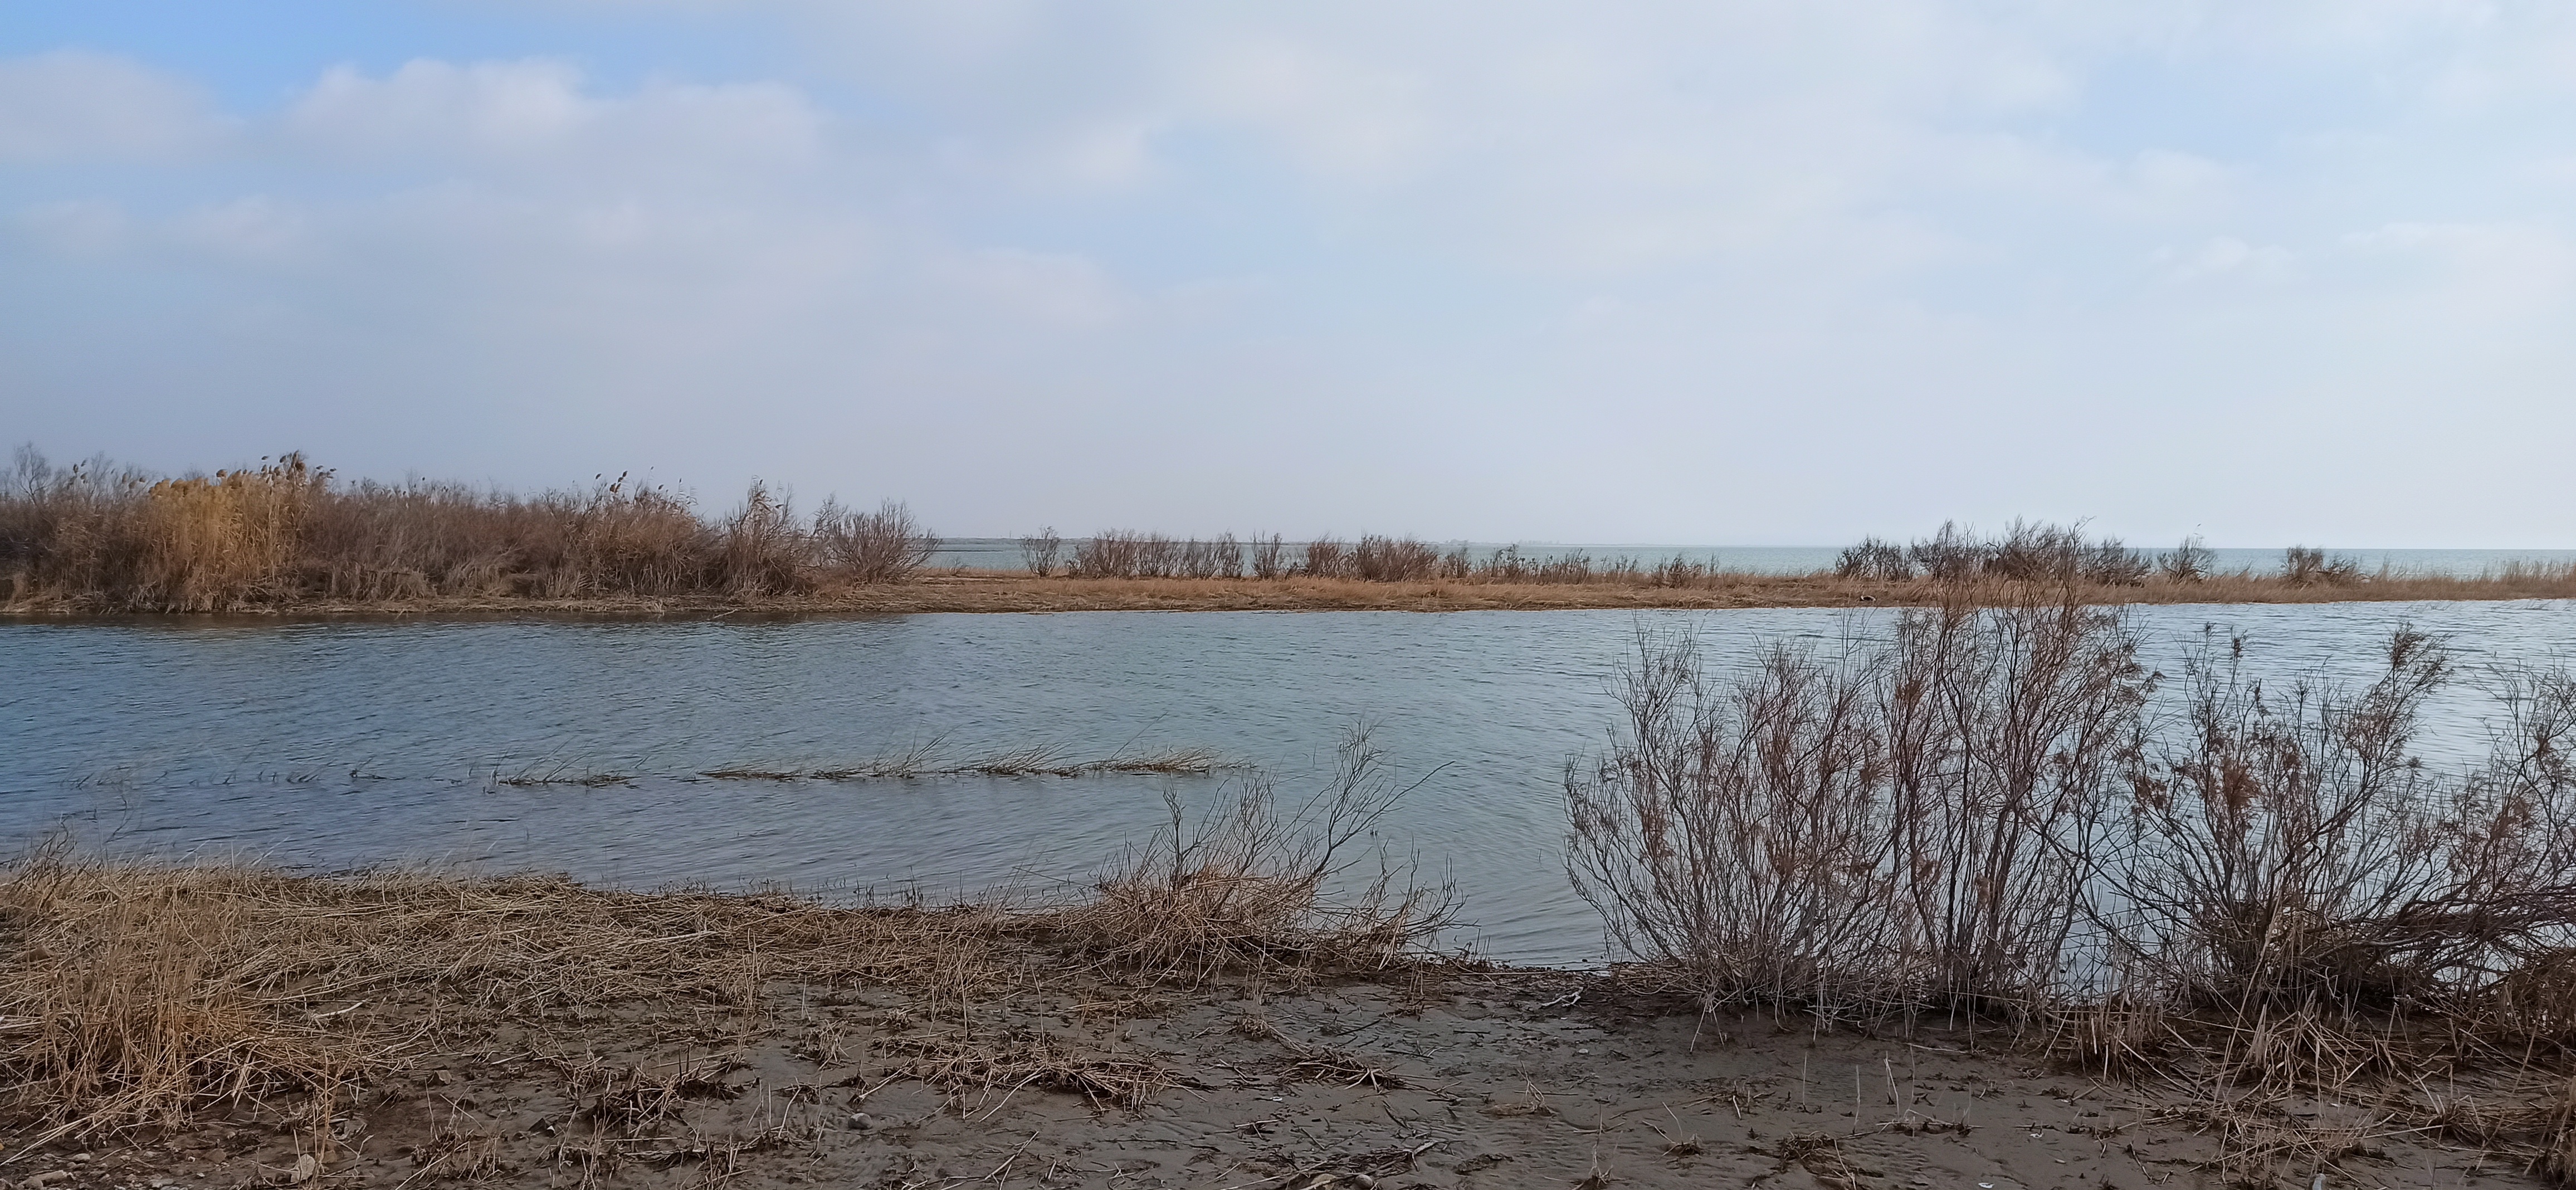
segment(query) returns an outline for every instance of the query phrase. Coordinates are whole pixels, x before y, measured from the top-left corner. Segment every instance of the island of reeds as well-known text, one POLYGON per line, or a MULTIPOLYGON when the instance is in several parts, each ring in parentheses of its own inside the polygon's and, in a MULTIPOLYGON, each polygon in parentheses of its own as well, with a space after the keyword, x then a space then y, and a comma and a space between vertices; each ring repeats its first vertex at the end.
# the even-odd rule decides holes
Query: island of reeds
POLYGON ((433 481, 343 481, 295 453, 248 468, 164 478, 99 460, 61 467, 24 448, 0 480, 0 613, 25 614, 562 610, 644 614, 743 609, 782 611, 979 611, 1829 606, 1933 603, 2034 587, 2075 588, 2091 603, 2576 598, 2576 564, 2513 564, 2475 577, 2374 571, 2316 548, 2290 547, 2274 571, 2221 571, 2196 539, 2156 552, 2062 526, 2018 522, 1991 536, 1952 527, 1907 545, 1873 538, 1844 550, 1832 569, 1802 574, 1749 573, 1680 557, 1659 559, 1437 545, 1408 537, 1235 535, 1198 539, 1119 529, 1069 539, 1048 528, 1021 539, 1019 570, 932 568, 939 539, 899 502, 863 511, 828 499, 808 513, 758 481, 730 508, 712 512, 678 489, 601 476, 590 487, 522 494, 433 481))

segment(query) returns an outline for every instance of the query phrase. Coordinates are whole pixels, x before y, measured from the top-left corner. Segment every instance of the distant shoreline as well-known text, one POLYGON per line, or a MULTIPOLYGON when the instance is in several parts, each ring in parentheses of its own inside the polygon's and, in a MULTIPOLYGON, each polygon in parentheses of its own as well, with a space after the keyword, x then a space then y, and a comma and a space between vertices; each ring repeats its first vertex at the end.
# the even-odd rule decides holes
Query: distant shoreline
MULTIPOLYGON (((846 587, 830 592, 762 597, 707 595, 564 598, 483 595, 374 600, 308 598, 240 603, 194 611, 136 611, 74 598, 38 598, 0 605, 0 619, 47 621, 232 615, 295 618, 410 616, 597 617, 640 619, 730 616, 1141 611, 1403 611, 1704 610, 1931 605, 1950 600, 1990 602, 2028 584, 1847 579, 1831 575, 1712 575, 1689 587, 1612 581, 1566 584, 1435 580, 1392 582, 1294 577, 1280 579, 1052 578, 979 570, 924 573, 904 582, 846 587)), ((2224 575, 2190 582, 2152 578, 2135 585, 2076 584, 2076 598, 2091 604, 2307 604, 2576 598, 2576 572, 2546 572, 2465 578, 2438 576, 2371 577, 2301 584, 2277 577, 2224 575)))

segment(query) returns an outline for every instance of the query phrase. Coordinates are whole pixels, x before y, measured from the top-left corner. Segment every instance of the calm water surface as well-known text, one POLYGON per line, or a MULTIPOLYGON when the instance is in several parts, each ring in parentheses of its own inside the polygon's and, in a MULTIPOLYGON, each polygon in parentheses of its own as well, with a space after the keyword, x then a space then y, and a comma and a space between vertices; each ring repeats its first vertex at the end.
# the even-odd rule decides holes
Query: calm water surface
MULTIPOLYGON (((59 827, 113 849, 250 854, 308 869, 433 859, 492 869, 544 868, 626 885, 760 882, 952 896, 1005 883, 1077 878, 1157 822, 1165 788, 1202 805, 1220 789, 1217 778, 1093 777, 780 784, 691 778, 722 766, 809 767, 854 762, 933 739, 956 756, 1044 742, 1085 758, 1162 746, 1210 746, 1263 767, 1293 796, 1323 780, 1340 730, 1370 721, 1402 780, 1426 779, 1385 827, 1384 842, 1462 890, 1476 943, 1499 958, 1581 962, 1601 953, 1599 922, 1565 883, 1558 783, 1567 758, 1600 745, 1616 713, 1605 684, 1639 631, 1692 625, 1723 661, 1747 660, 1766 637, 1832 640, 1882 630, 1887 614, 1801 609, 1721 612, 1265 613, 946 615, 756 622, 139 622, 0 626, 0 840, 19 842, 59 827), (491 776, 549 772, 632 774, 601 788, 494 786, 491 776)), ((2206 623, 2250 632, 2264 673, 2365 675, 2376 644, 2401 619, 2446 636, 2472 663, 2576 656, 2576 603, 2527 602, 2139 608, 2135 615, 2167 673, 2206 623)), ((2480 697, 2464 685, 2435 708, 2436 754, 2474 751, 2480 697)))

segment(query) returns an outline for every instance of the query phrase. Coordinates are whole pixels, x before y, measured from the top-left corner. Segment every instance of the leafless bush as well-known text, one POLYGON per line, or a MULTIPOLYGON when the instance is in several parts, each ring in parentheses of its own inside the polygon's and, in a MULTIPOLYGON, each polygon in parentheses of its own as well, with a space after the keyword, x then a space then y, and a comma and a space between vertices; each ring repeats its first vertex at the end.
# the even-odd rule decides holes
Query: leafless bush
POLYGON ((2326 585, 2344 585, 2359 581, 2361 575, 2359 563, 2349 557, 2339 556, 2329 557, 2321 548, 2293 546, 2284 550, 2281 577, 2293 586, 2326 585))
POLYGON ((1688 560, 1677 555, 1645 572, 1645 581, 1652 586, 1671 588, 1689 588, 1709 585, 1720 573, 1714 561, 1706 563, 1688 560))
POLYGON ((1914 567, 1906 549, 1886 540, 1873 536, 1842 551, 1837 560, 1835 571, 1838 577, 1883 581, 1903 581, 1913 577, 1914 567))
POLYGON ((1346 578, 1352 576, 1353 566, 1352 554, 1346 544, 1329 536, 1320 536, 1306 543, 1300 574, 1316 578, 1346 578))
POLYGON ((1278 580, 1287 576, 1290 566, 1286 558, 1285 546, 1280 536, 1275 533, 1267 537, 1254 539, 1251 563, 1252 577, 1264 581, 1278 580))
POLYGON ((1069 573, 1081 578, 1122 578, 1159 577, 1174 543, 1162 535, 1123 530, 1104 530, 1076 545, 1069 573))
POLYGON ((1568 867, 1579 892, 1603 913, 1613 938, 1627 951, 1676 964, 1707 1006, 1785 1000, 1823 1005, 1892 995, 1884 951, 1893 925, 1886 876, 1885 744, 1872 720, 1872 672, 1852 662, 1827 663, 1783 645, 1766 652, 1756 675, 1712 687, 1694 638, 1640 636, 1636 657, 1618 680, 1627 733, 1590 765, 1569 764, 1564 785, 1573 827, 1568 867))
POLYGON ((1952 1005, 2020 1011, 2051 996, 2066 941, 2149 683, 2123 617, 2067 601, 2027 601, 1987 610, 1955 606, 1906 613, 1892 642, 1827 664, 1775 645, 1755 675, 1712 690, 1694 643, 1644 641, 1619 687, 1627 728, 1601 759, 1567 772, 1574 879, 1625 947, 1678 965, 1711 1004, 1775 998, 1830 1006, 1952 1005))
POLYGON ((1985 610, 1955 604, 1907 612, 1900 620, 1880 696, 1895 847, 1889 865, 1906 926, 1897 951, 1916 958, 1929 975, 1921 996, 1929 1003, 2022 1010, 2056 995, 2061 953, 2077 920, 2081 891, 2097 854, 2115 790, 2123 787, 2151 677, 2137 662, 2138 639, 2121 611, 2082 606, 2068 589, 2049 599, 2025 596, 1985 610))
POLYGON ((1207 541, 1192 539, 1183 545, 1178 576, 1197 579, 1239 579, 1244 575, 1244 559, 1242 545, 1229 533, 1207 541))
POLYGON ((1038 578, 1050 577, 1058 566, 1064 542, 1051 525, 1040 530, 1036 535, 1021 538, 1019 542, 1025 568, 1038 578))
POLYGON ((827 500, 815 517, 813 533, 826 572, 840 580, 860 584, 898 583, 909 579, 928 562, 938 540, 914 519, 905 505, 892 501, 883 502, 875 513, 858 513, 827 500))
POLYGON ((1974 579, 1982 572, 1990 547, 1966 529, 1946 521, 1934 537, 1914 541, 1907 547, 1907 556, 1912 569, 1937 582, 1960 583, 1974 579))
POLYGON ((2186 536, 2175 549, 2158 556, 2156 567, 2158 573, 2169 582, 2202 582, 2215 572, 2216 562, 2214 553, 2196 536, 2186 536))
POLYGON ((1365 581, 1390 582, 1425 581, 1438 576, 1441 568, 1441 556, 1434 547, 1413 538, 1392 538, 1372 535, 1362 537, 1350 554, 1349 567, 1353 576, 1365 581))

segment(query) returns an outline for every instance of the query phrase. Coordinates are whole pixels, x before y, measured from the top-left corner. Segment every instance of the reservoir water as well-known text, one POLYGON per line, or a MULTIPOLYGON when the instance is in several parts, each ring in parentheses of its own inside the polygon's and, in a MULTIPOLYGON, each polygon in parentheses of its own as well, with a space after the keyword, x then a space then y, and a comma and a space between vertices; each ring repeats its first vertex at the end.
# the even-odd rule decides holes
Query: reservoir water
MULTIPOLYGON (((1324 780, 1343 729, 1370 722, 1400 781, 1421 783, 1383 827, 1382 842, 1465 895, 1466 938, 1497 959, 1577 963, 1601 956, 1601 927, 1563 875, 1560 779, 1567 759, 1602 745, 1617 713, 1606 684, 1640 632, 1691 626, 1721 663, 1748 660, 1768 638, 1832 642, 1883 630, 1890 612, 1785 609, 1718 612, 1110 613, 674 621, 489 620, 289 622, 200 618, 0 625, 0 844, 24 845, 56 829, 105 850, 253 857, 312 871, 427 860, 492 871, 538 868, 626 886, 781 883, 823 891, 954 898, 997 887, 1079 879, 1162 820, 1165 789, 1203 805, 1233 776, 952 777, 823 783, 704 779, 708 769, 842 766, 926 743, 959 758, 1042 743, 1080 760, 1167 747, 1209 747, 1259 767, 1294 797, 1324 780), (613 775, 604 785, 511 786, 495 776, 613 775)), ((2401 620, 2447 638, 2467 674, 2431 709, 2426 752, 2440 762, 2482 751, 2480 667, 2576 657, 2576 605, 2563 600, 2469 603, 2135 608, 2153 663, 2170 674, 2206 624, 2251 634, 2251 666, 2268 676, 2366 678, 2379 644, 2401 620)))

